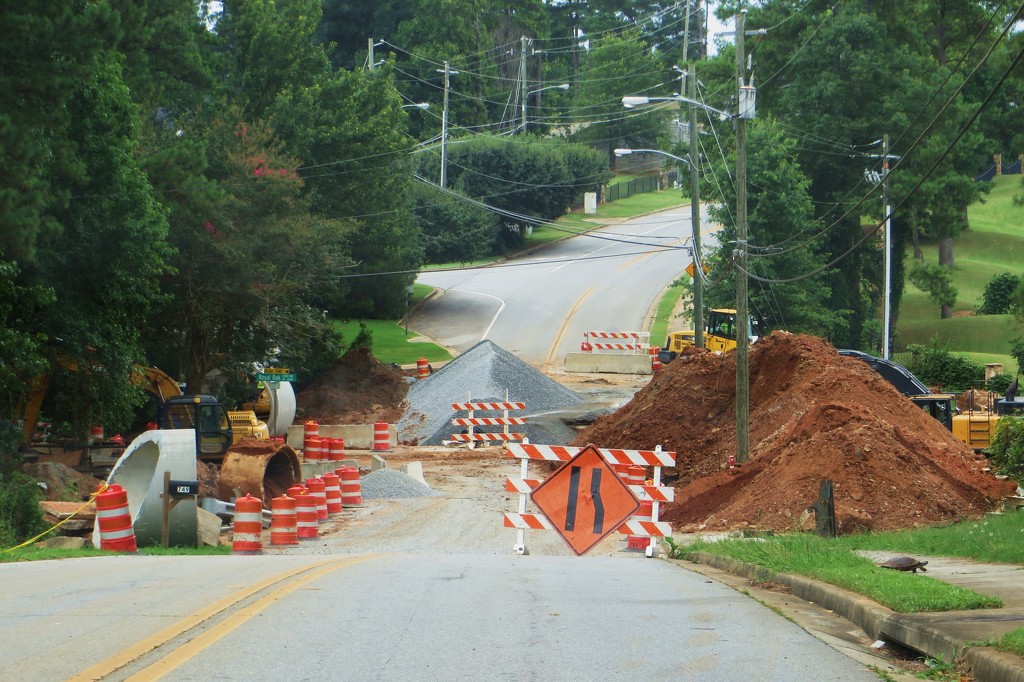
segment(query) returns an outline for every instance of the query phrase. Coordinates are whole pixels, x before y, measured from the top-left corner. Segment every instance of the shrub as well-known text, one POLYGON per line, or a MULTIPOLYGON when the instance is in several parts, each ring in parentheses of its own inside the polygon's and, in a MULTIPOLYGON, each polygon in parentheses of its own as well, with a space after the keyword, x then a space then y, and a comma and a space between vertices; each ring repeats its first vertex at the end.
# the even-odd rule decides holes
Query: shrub
POLYGON ((990 443, 988 450, 990 461, 1004 473, 1019 481, 1024 480, 1024 418, 1016 416, 1007 416, 1000 419, 997 424, 996 431, 990 443))
POLYGON ((1004 395, 1006 390, 1015 377, 1014 375, 1005 372, 1001 372, 990 379, 987 385, 988 390, 1004 395))
POLYGON ((42 497, 42 492, 37 482, 20 472, 0 473, 0 548, 8 548, 30 538, 46 529, 39 503, 42 497))
POLYGON ((1020 278, 1008 272, 1004 272, 993 277, 986 285, 982 297, 982 302, 977 312, 982 315, 1008 314, 1012 303, 1012 295, 1021 282, 1020 278))
POLYGON ((928 348, 918 345, 912 345, 908 348, 912 353, 912 360, 909 369, 928 386, 940 386, 946 391, 960 391, 982 386, 984 378, 984 366, 969 359, 954 355, 943 349, 935 348, 928 348))

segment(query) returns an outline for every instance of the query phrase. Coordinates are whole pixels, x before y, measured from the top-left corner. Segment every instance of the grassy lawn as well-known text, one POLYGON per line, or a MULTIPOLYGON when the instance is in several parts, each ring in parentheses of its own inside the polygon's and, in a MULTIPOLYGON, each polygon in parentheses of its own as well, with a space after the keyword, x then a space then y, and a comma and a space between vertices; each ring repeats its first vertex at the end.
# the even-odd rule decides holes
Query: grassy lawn
MULTIPOLYGON (((1024 210, 1013 205, 1013 196, 1022 192, 1020 175, 997 177, 990 193, 980 202, 968 208, 971 230, 956 238, 953 245, 956 268, 954 283, 958 290, 958 297, 954 309, 955 318, 940 320, 938 307, 929 301, 927 295, 909 283, 906 287, 897 324, 898 343, 931 345, 936 341, 940 347, 983 363, 1002 362, 1006 372, 1017 372, 1016 363, 1007 354, 1013 339, 1024 336, 1024 329, 1009 316, 978 316, 974 314, 981 301, 985 286, 996 275, 1007 272, 1020 276, 1024 271, 1024 210)), ((937 243, 932 241, 921 244, 926 262, 937 263, 937 243)), ((906 264, 911 265, 911 252, 908 248, 906 264)))
POLYGON ((429 341, 413 341, 418 336, 412 329, 407 333, 403 325, 390 320, 354 320, 352 321, 334 321, 334 327, 343 333, 346 344, 351 343, 360 332, 360 324, 364 324, 372 334, 372 342, 371 349, 374 356, 383 363, 414 364, 421 356, 431 362, 450 360, 452 356, 447 350, 429 341))
POLYGON ((1024 564, 1024 513, 1010 513, 1002 515, 990 515, 979 521, 968 521, 942 528, 929 528, 895 532, 861 534, 825 539, 807 533, 754 539, 732 539, 719 542, 697 542, 681 548, 675 553, 703 551, 766 567, 776 572, 795 573, 833 584, 866 596, 896 611, 909 612, 987 608, 1001 605, 999 600, 923 576, 879 568, 871 561, 854 553, 853 550, 885 550, 916 555, 961 557, 986 562, 1024 564))
POLYGON ((672 319, 672 313, 681 296, 687 292, 688 287, 681 285, 677 285, 668 288, 660 299, 650 331, 651 344, 662 345, 666 339, 669 330, 676 330, 685 326, 681 321, 672 319))

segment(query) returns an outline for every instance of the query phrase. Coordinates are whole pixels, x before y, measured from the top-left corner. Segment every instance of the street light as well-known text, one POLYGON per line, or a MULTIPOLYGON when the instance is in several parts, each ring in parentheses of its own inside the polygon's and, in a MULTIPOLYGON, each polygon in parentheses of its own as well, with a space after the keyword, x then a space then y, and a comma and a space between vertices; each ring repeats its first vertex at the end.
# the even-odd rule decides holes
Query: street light
POLYGON ((694 299, 693 303, 694 317, 694 345, 699 348, 704 348, 703 329, 704 324, 703 319, 703 263, 701 249, 699 194, 697 190, 697 170, 693 160, 655 149, 642 149, 616 148, 613 153, 618 157, 625 156, 635 153, 652 153, 662 155, 687 164, 690 168, 692 181, 691 186, 691 213, 694 271, 693 281, 694 287, 694 299))
POLYGON ((414 109, 427 110, 430 108, 430 104, 425 102, 420 102, 422 103, 417 103, 405 105, 402 105, 402 109, 414 109))
POLYGON ((525 93, 521 103, 521 116, 520 127, 525 133, 527 126, 527 105, 526 103, 529 96, 551 89, 559 89, 564 90, 569 89, 570 86, 567 82, 562 84, 559 84, 547 86, 534 90, 525 93))
MULTIPOLYGON (((735 218, 737 235, 734 256, 736 272, 736 396, 735 400, 736 418, 736 463, 745 463, 749 456, 749 330, 747 276, 747 215, 746 182, 746 120, 755 118, 756 89, 746 83, 745 70, 744 45, 746 9, 741 9, 736 17, 736 69, 738 89, 737 96, 737 114, 731 114, 708 106, 692 98, 680 96, 664 97, 629 96, 621 98, 623 105, 628 108, 647 104, 653 101, 667 101, 686 102, 717 114, 724 120, 734 119, 736 128, 736 213, 735 218)), ((691 151, 695 147, 691 136, 691 151)), ((699 234, 699 230, 694 229, 694 235, 699 234)))
POLYGON ((669 157, 678 161, 683 162, 692 167, 691 161, 684 157, 680 157, 664 151, 655 149, 643 149, 621 148, 616 148, 613 153, 617 156, 627 156, 633 153, 651 153, 658 154, 669 157))
POLYGON ((624 107, 629 108, 646 105, 652 102, 663 101, 674 101, 692 104, 698 107, 717 114, 722 121, 735 118, 735 115, 709 106, 702 102, 678 95, 677 96, 667 97, 627 96, 622 98, 622 103, 624 107))

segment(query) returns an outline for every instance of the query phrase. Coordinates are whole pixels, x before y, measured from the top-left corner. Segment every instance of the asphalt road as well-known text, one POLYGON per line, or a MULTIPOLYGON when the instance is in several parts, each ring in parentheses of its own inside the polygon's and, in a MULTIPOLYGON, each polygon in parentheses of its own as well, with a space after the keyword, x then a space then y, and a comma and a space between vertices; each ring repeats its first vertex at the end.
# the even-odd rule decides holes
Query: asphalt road
POLYGON ((491 680, 776 680, 780 681, 876 680, 874 673, 741 592, 673 563, 625 551, 623 535, 612 535, 585 557, 575 557, 553 531, 529 531, 530 556, 512 554, 516 531, 502 527, 501 512, 515 509, 515 495, 504 492, 503 479, 518 472, 518 465, 494 452, 409 452, 408 457, 423 460, 427 481, 444 496, 369 500, 323 524, 321 537, 292 548, 271 547, 265 535, 265 555, 200 557, 112 556, 79 560, 1 564, 0 680, 491 680))
POLYGON ((125 557, 3 566, 4 648, 0 665, 2 679, 271 680, 652 680, 873 680, 876 676, 756 602, 724 586, 666 562, 639 558, 390 553, 373 555, 183 558, 125 557), (215 613, 217 606, 247 593, 261 580, 265 588, 215 613), (171 637, 186 628, 187 636, 171 637))
MULTIPOLYGON (((411 328, 461 353, 482 339, 488 339, 525 361, 537 366, 560 364, 567 352, 578 350, 585 331, 639 331, 662 290, 682 273, 691 260, 689 252, 681 247, 690 245, 692 236, 688 207, 678 208, 632 219, 547 246, 538 252, 491 267, 449 272, 423 272, 417 281, 440 288, 444 293, 420 306, 410 319, 411 328)), ((711 234, 708 226, 704 226, 705 245, 711 234)))

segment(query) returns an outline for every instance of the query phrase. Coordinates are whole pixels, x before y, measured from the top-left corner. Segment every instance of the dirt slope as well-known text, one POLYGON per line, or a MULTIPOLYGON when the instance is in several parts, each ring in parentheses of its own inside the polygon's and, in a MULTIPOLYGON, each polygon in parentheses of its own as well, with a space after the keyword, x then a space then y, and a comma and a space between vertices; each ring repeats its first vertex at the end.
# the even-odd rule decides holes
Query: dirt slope
POLYGON ((296 424, 309 419, 314 419, 323 424, 369 424, 377 422, 397 423, 404 412, 404 403, 409 385, 399 368, 381 363, 366 348, 355 348, 348 351, 335 366, 320 376, 296 396, 297 407, 296 424))
POLYGON ((678 453, 677 501, 666 508, 665 517, 680 531, 701 529, 718 530, 749 527, 786 531, 813 523, 802 512, 816 500, 821 478, 834 480, 836 509, 840 533, 861 529, 884 530, 939 523, 986 512, 1014 486, 982 471, 986 461, 958 442, 949 431, 913 404, 860 360, 839 356, 831 346, 818 338, 775 332, 755 345, 750 352, 750 462, 731 471, 726 468, 727 457, 735 452, 735 353, 720 355, 695 351, 669 364, 623 408, 584 431, 574 444, 594 443, 602 447, 649 448, 659 444, 678 453))

